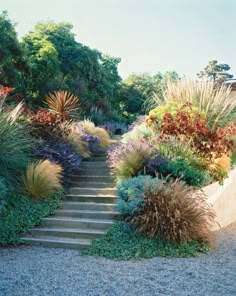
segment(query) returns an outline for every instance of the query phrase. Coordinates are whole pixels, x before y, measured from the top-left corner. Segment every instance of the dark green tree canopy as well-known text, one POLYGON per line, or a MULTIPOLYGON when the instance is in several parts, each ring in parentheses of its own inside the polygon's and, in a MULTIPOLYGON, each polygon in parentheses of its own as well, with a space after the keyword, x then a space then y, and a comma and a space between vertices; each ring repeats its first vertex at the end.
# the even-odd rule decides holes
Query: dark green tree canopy
POLYGON ((17 34, 15 30, 15 26, 10 20, 6 11, 3 11, 0 15, 0 30, 1 34, 0 35, 0 84, 4 85, 17 87, 18 89, 22 89, 23 79, 23 74, 28 70, 26 61, 25 60, 24 55, 19 42, 17 38, 17 34))
POLYGON ((233 77, 233 75, 227 72, 230 70, 230 66, 227 64, 219 64, 217 60, 213 60, 208 63, 208 64, 204 69, 197 74, 199 78, 210 78, 214 80, 217 86, 219 86, 225 81, 233 77))

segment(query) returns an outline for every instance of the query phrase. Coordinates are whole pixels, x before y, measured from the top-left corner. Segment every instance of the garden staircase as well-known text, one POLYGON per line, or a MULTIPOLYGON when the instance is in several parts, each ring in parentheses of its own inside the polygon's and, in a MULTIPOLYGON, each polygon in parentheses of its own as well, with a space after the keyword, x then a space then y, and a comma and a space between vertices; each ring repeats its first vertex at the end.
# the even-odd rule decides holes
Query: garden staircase
POLYGON ((109 174, 109 170, 106 161, 105 151, 101 150, 93 154, 92 158, 82 162, 78 174, 71 176, 71 187, 65 199, 61 204, 61 208, 56 211, 55 215, 42 219, 41 225, 31 230, 27 235, 22 238, 26 243, 37 245, 52 247, 58 247, 74 249, 81 249, 86 248, 91 244, 91 240, 101 237, 105 234, 107 230, 112 223, 114 218, 117 214, 114 210, 114 205, 116 197, 116 193, 112 178, 109 174))

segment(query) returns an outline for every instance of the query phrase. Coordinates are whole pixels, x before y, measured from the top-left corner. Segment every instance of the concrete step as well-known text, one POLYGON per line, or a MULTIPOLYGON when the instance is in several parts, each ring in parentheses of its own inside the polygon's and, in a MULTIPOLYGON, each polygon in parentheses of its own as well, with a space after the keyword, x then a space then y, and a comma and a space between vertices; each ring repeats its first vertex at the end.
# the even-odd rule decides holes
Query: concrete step
POLYGON ((79 167, 81 168, 79 169, 77 174, 73 174, 76 176, 84 176, 82 175, 91 176, 111 176, 110 174, 110 170, 108 168, 102 167, 101 168, 97 167, 89 167, 83 168, 79 167))
MULTIPOLYGON (((91 182, 87 181, 85 182, 75 181, 70 183, 72 184, 70 185, 76 186, 76 188, 112 188, 114 187, 114 183, 112 182, 91 182)), ((73 188, 75 188, 74 186, 73 188)))
POLYGON ((69 191, 69 194, 82 195, 115 195, 116 193, 116 188, 114 187, 96 188, 86 187, 82 188, 78 187, 71 187, 69 191))
POLYGON ((92 157, 85 159, 84 162, 106 162, 107 158, 106 156, 92 156, 92 157))
POLYGON ((114 182, 112 177, 108 175, 92 175, 86 174, 82 175, 83 174, 79 175, 70 175, 71 183, 78 182, 103 182, 112 183, 114 182))
POLYGON ((88 202, 83 202, 68 201, 61 203, 61 208, 65 209, 66 210, 83 210, 100 211, 110 211, 114 210, 114 204, 110 203, 106 203, 88 202))
POLYGON ((116 201, 117 197, 116 195, 108 194, 107 195, 105 194, 98 195, 94 194, 68 194, 65 199, 65 201, 76 202, 94 202, 99 204, 107 203, 114 204, 116 201))
POLYGON ((43 227, 45 228, 40 227, 36 227, 38 228, 31 229, 27 235, 26 237, 29 238, 38 238, 42 236, 53 237, 63 237, 67 238, 86 239, 95 239, 103 236, 107 232, 104 230, 88 229, 68 228, 56 228, 58 227, 51 228, 43 227))
POLYGON ((57 217, 64 217, 77 218, 100 219, 107 220, 114 219, 117 215, 118 217, 119 213, 114 211, 104 211, 98 210, 100 211, 88 210, 76 210, 74 209, 72 210, 61 209, 56 211, 55 213, 57 217))
POLYGON ((42 226, 53 227, 73 228, 86 229, 106 230, 113 224, 112 220, 92 219, 86 218, 88 219, 82 218, 76 218, 62 217, 58 217, 54 217, 43 218, 42 221, 42 226))
POLYGON ((78 249, 84 249, 89 247, 91 243, 91 240, 85 239, 84 239, 64 238, 47 236, 41 236, 37 238, 35 238, 23 237, 24 242, 29 244, 32 245, 47 247, 56 248, 78 249))
POLYGON ((100 161, 92 162, 94 161, 83 161, 80 166, 80 169, 85 169, 89 168, 92 169, 90 168, 97 169, 108 169, 108 164, 106 162, 102 161, 98 162, 100 161))

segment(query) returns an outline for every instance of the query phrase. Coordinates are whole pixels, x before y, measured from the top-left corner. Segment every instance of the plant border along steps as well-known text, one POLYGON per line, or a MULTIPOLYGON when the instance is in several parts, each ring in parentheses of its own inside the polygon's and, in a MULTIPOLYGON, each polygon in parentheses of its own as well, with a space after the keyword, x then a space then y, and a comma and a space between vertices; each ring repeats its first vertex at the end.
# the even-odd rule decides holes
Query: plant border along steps
POLYGON ((55 215, 42 219, 41 225, 30 230, 29 233, 22 238, 24 242, 33 245, 38 245, 48 247, 58 247, 74 249, 83 249, 91 246, 91 240, 102 237, 113 223, 113 219, 117 214, 114 209, 114 204, 117 196, 113 181, 109 173, 108 166, 106 162, 105 150, 101 149, 95 153, 91 159, 82 162, 78 174, 71 176, 71 187, 65 199, 61 204, 61 208, 55 211, 55 215))

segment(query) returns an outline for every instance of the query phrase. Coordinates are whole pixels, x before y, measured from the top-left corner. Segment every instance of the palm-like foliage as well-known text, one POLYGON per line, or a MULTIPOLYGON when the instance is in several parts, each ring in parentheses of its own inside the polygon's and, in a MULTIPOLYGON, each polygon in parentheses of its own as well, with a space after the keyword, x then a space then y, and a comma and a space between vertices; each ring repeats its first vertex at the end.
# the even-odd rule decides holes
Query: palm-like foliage
POLYGON ((28 166, 25 175, 22 176, 23 190, 26 194, 32 197, 37 198, 44 198, 50 195, 54 191, 58 189, 62 189, 62 186, 60 182, 62 169, 60 165, 53 163, 48 160, 43 160, 45 161, 40 161, 32 163, 28 166))
POLYGON ((64 121, 66 120, 68 116, 79 108, 79 99, 77 96, 66 91, 57 91, 53 93, 51 93, 45 98, 45 102, 49 109, 51 111, 60 115, 61 120, 64 121))
POLYGON ((207 118, 210 125, 224 125, 231 120, 236 118, 235 111, 236 106, 236 102, 235 97, 230 96, 231 88, 228 86, 223 85, 217 89, 214 86, 214 81, 208 79, 198 80, 183 78, 181 80, 175 81, 168 81, 167 86, 163 93, 163 98, 159 98, 158 95, 154 94, 153 98, 158 106, 159 106, 172 101, 182 104, 182 105, 188 102, 192 103, 193 106, 198 107, 199 111, 200 112, 205 114, 207 118))

